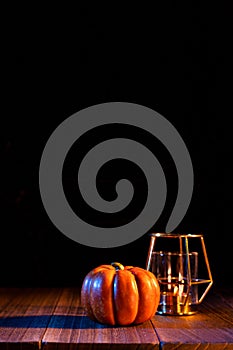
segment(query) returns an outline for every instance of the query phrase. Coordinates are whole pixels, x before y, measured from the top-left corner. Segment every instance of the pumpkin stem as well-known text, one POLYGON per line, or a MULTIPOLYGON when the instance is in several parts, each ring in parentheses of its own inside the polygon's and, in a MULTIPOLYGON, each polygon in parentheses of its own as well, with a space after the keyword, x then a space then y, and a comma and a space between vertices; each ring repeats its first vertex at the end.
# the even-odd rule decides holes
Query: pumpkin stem
POLYGON ((117 262, 112 262, 111 265, 117 270, 124 270, 124 267, 121 263, 117 262))

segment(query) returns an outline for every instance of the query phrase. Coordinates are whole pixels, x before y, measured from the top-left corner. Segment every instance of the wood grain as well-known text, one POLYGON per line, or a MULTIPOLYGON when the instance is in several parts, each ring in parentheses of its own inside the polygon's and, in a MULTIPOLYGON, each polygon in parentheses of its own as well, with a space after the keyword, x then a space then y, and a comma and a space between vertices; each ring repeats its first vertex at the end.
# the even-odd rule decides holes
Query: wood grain
POLYGON ((162 316, 156 315, 152 320, 152 322, 160 340, 162 349, 208 349, 233 349, 233 294, 226 296, 221 294, 213 293, 211 295, 207 296, 205 301, 199 307, 199 311, 197 314, 190 316, 162 316))
POLYGON ((91 320, 85 315, 80 303, 79 292, 75 289, 69 289, 65 289, 61 295, 47 329, 43 337, 42 342, 45 350, 58 349, 73 349, 79 344, 79 349, 127 349, 141 349, 159 349, 159 341, 150 321, 141 325, 130 327, 115 327, 102 325, 91 320))
MULTIPOLYGON (((3 300, 5 300, 5 304, 0 313, 0 349, 37 349, 41 348, 41 341, 50 319, 61 291, 57 289, 52 290, 43 288, 39 289, 22 288, 17 290, 13 288, 8 290, 8 293, 3 293, 3 300)), ((1 297, 2 295, 2 289, 1 291, 1 297)))
POLYGON ((80 290, 76 288, 8 288, 0 288, 0 350, 39 350, 110 349, 150 349, 207 350, 228 350, 233 349, 233 290, 229 289, 211 292, 199 307, 199 311, 196 315, 188 316, 163 316, 155 315, 152 320, 137 326, 123 327, 113 327, 100 324, 92 321, 86 316, 80 303, 80 290))

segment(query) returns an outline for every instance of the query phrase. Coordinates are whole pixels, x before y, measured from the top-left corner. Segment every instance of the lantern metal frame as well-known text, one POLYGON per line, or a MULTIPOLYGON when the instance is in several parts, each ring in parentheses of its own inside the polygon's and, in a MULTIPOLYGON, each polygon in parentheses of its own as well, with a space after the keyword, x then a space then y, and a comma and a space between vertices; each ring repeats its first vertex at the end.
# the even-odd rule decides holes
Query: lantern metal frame
MULTIPOLYGON (((185 299, 182 312, 180 308, 173 310, 172 315, 191 315, 197 312, 197 310, 189 307, 188 296, 192 285, 196 285, 203 284, 208 284, 196 303, 196 305, 200 304, 203 300, 211 287, 213 283, 212 273, 211 272, 205 244, 203 234, 187 234, 165 233, 150 233, 150 242, 149 247, 146 264, 146 269, 150 270, 151 265, 152 253, 153 253, 156 241, 160 238, 177 239, 179 240, 179 254, 186 254, 187 258, 187 286, 188 286, 186 299, 185 299), (206 265, 206 269, 208 277, 207 279, 203 279, 199 278, 195 280, 192 280, 191 276, 190 257, 189 240, 194 238, 200 239, 202 251, 204 259, 206 265)), ((166 310, 164 311, 157 311, 158 314, 162 314, 167 315, 166 310)))

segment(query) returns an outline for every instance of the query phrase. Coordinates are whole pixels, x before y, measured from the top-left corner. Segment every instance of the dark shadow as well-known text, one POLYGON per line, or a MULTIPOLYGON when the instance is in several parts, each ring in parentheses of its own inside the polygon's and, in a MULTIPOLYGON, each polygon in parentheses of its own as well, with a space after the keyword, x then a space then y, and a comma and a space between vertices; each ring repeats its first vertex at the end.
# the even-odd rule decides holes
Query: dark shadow
POLYGON ((116 326, 105 325, 92 321, 89 317, 85 316, 72 316, 56 315, 52 316, 48 315, 41 315, 39 316, 18 316, 12 317, 0 318, 0 327, 3 328, 48 328, 71 329, 81 329, 112 328, 116 326))

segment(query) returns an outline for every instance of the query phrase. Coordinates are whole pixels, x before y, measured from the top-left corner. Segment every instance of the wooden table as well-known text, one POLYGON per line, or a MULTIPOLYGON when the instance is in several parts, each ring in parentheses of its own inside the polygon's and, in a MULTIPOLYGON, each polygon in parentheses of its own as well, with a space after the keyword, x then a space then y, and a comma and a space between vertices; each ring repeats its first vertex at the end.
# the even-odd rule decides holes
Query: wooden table
POLYGON ((215 291, 213 287, 199 308, 199 313, 192 316, 163 316, 155 315, 152 320, 137 326, 123 327, 112 327, 99 324, 92 321, 86 316, 80 304, 79 288, 0 288, 0 350, 21 349, 41 349, 45 350, 60 349, 139 349, 193 349, 198 350, 211 349, 233 349, 233 290, 215 291))

